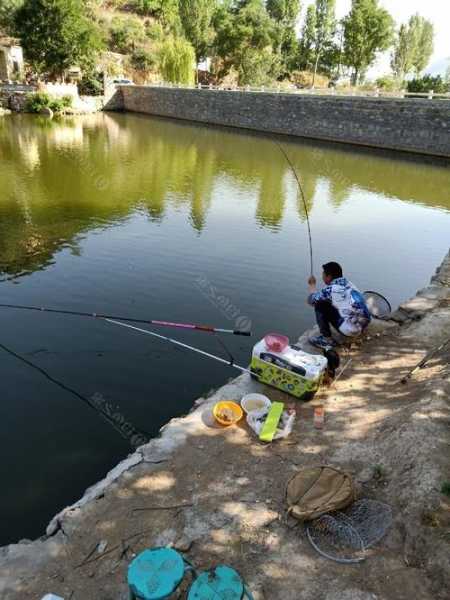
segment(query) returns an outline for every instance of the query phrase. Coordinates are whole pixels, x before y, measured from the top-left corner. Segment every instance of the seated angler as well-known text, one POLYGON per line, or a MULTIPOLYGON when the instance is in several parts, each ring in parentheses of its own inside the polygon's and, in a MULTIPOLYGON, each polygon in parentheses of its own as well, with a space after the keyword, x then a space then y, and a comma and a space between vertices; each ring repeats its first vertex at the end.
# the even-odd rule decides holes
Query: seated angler
POLYGON ((335 262, 330 262, 323 265, 323 271, 322 278, 326 286, 317 292, 315 276, 311 276, 308 281, 309 287, 308 303, 314 307, 316 315, 316 320, 320 331, 320 335, 310 338, 308 342, 319 348, 328 348, 336 346, 336 341, 332 338, 331 326, 345 337, 355 337, 360 335, 367 327, 371 319, 366 303, 362 294, 353 284, 344 277, 341 266, 335 262))

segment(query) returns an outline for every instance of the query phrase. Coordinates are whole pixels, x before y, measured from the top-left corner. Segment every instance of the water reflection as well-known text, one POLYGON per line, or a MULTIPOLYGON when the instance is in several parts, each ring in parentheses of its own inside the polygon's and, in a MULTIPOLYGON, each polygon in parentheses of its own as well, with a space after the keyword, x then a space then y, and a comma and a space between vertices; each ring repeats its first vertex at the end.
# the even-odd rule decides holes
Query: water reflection
MULTIPOLYGON (((129 217, 137 210, 144 211, 152 222, 160 223, 170 209, 179 210, 187 209, 192 227, 200 236, 207 224, 208 212, 213 201, 226 204, 235 193, 244 204, 254 198, 254 218, 261 227, 276 233, 280 230, 288 198, 296 202, 298 218, 305 220, 304 212, 290 168, 277 147, 269 138, 134 115, 101 114, 78 119, 50 120, 23 115, 0 120, 0 272, 11 279, 44 268, 51 264, 57 251, 66 246, 76 254, 82 236, 95 227, 107 227, 129 217)), ((349 199, 355 190, 363 190, 381 196, 450 210, 450 172, 442 166, 378 156, 371 153, 297 142, 283 141, 300 175, 310 212, 317 196, 323 194, 336 211, 349 199)))

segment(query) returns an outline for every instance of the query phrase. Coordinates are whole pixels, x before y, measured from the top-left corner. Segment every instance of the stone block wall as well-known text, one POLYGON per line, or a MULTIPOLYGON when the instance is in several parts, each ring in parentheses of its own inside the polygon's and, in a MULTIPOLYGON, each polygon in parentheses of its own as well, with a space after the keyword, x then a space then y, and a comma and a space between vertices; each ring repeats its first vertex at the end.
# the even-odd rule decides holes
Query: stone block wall
POLYGON ((111 104, 112 108, 210 124, 243 128, 265 132, 290 135, 309 138, 450 157, 450 100, 442 100, 329 96, 300 94, 182 89, 145 86, 122 86, 111 104))

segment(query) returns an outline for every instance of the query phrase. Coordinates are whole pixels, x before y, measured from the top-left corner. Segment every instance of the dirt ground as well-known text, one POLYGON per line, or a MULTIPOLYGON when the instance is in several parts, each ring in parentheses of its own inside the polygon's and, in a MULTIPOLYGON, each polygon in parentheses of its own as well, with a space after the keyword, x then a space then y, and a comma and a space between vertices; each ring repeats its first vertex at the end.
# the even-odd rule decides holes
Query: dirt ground
POLYGON ((400 323, 380 324, 359 345, 342 349, 341 360, 346 367, 336 384, 320 391, 310 403, 295 403, 297 416, 293 433, 284 441, 262 446, 245 424, 223 430, 212 422, 211 408, 218 398, 239 399, 250 390, 262 391, 272 399, 292 403, 292 398, 250 380, 245 374, 200 404, 189 416, 168 423, 159 439, 144 447, 115 481, 90 493, 92 500, 63 512, 49 530, 52 535, 38 542, 16 545, 0 550, 0 599, 5 600, 39 600, 50 591, 68 600, 115 600, 127 598, 126 571, 131 558, 147 547, 170 545, 184 552, 189 560, 200 570, 224 563, 237 568, 258 600, 444 600, 450 588, 450 500, 440 489, 450 478, 449 428, 450 344, 405 384, 399 382, 431 349, 450 336, 450 268, 395 316, 400 323), (323 558, 308 543, 302 526, 286 517, 285 490, 287 481, 301 466, 329 464, 351 471, 358 483, 361 497, 381 500, 393 509, 393 524, 386 536, 371 550, 366 561, 355 565, 342 565, 323 558), (325 406, 326 418, 323 431, 313 427, 313 408, 320 403, 325 406))

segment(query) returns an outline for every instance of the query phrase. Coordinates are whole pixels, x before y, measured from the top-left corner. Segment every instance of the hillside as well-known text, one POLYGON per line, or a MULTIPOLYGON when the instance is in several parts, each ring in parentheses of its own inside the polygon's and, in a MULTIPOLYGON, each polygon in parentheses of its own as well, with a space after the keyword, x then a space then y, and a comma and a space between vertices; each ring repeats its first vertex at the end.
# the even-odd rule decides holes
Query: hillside
POLYGON ((149 82, 159 78, 158 69, 160 46, 167 31, 161 14, 143 11, 140 6, 157 4, 156 2, 112 0, 114 1, 106 1, 95 2, 94 11, 96 20, 102 32, 105 45, 105 51, 99 61, 100 65, 109 76, 126 76, 138 83, 149 82))

